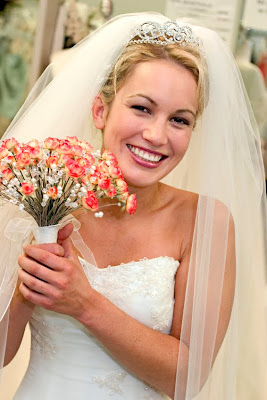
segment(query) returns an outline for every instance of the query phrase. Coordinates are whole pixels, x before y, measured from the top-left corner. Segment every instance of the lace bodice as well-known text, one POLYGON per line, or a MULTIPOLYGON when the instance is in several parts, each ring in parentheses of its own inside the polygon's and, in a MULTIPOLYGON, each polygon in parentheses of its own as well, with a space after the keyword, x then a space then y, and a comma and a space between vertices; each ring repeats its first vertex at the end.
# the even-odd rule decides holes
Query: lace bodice
MULTIPOLYGON (((102 344, 98 342, 85 327, 71 317, 36 307, 30 323, 32 336, 31 357, 29 366, 21 386, 15 396, 14 400, 28 400, 35 397, 41 400, 70 400, 74 399, 81 400, 97 399, 132 400, 163 399, 164 395, 134 376, 117 361, 102 344)), ((170 332, 173 314, 174 298, 174 281, 179 262, 170 257, 159 257, 152 259, 145 259, 100 269, 80 259, 86 275, 92 287, 101 293, 118 307, 135 319, 151 328, 166 334, 170 332)))

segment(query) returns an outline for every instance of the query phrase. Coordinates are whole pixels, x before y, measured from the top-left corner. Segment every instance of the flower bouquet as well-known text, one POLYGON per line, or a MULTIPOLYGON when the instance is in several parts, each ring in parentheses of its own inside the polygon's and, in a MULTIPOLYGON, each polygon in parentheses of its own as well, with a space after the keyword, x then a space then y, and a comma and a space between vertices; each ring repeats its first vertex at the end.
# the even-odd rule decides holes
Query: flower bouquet
POLYGON ((34 140, 25 143, 19 143, 13 138, 7 139, 2 142, 0 148, 0 198, 18 206, 21 211, 25 211, 33 217, 39 228, 57 226, 62 219, 74 211, 82 207, 95 212, 95 217, 103 217, 103 211, 97 212, 99 208, 99 199, 103 198, 118 199, 117 205, 130 214, 134 213, 136 209, 136 194, 129 194, 127 183, 123 180, 123 175, 115 157, 110 151, 104 150, 102 154, 98 151, 94 152, 92 147, 88 142, 79 140, 75 137, 68 137, 62 140, 50 137, 41 142, 34 140))

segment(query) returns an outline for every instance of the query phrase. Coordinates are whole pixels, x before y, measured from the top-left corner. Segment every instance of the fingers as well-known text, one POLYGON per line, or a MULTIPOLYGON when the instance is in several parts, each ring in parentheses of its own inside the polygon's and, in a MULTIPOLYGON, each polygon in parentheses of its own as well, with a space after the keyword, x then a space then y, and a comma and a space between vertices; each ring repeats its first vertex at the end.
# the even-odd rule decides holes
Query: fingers
POLYGON ((53 301, 49 298, 40 293, 32 291, 29 287, 22 282, 19 287, 19 290, 25 299, 32 303, 48 309, 52 309, 53 307, 53 301))
POLYGON ((73 227, 72 223, 68 223, 68 224, 63 227, 63 228, 58 231, 58 243, 60 244, 67 239, 68 239, 73 231, 73 227))
POLYGON ((33 259, 39 263, 44 265, 56 271, 57 270, 61 270, 63 267, 64 262, 64 258, 61 256, 64 255, 64 251, 63 247, 59 245, 54 243, 55 244, 46 244, 35 246, 37 245, 27 245, 23 247, 25 255, 33 259), (48 249, 52 249, 56 252, 61 254, 59 256, 47 250, 48 249))
POLYGON ((54 254, 55 255, 59 257, 64 257, 64 250, 62 246, 56 243, 49 243, 45 244, 39 244, 34 246, 37 248, 42 249, 54 254))
POLYGON ((41 280, 22 269, 20 269, 18 273, 19 278, 24 285, 26 285, 29 290, 46 295, 49 295, 50 293, 49 289, 50 285, 48 283, 41 280))
MULTIPOLYGON (((51 269, 47 268, 43 265, 38 264, 36 261, 24 255, 20 255, 18 258, 18 262, 19 264, 22 269, 33 277, 35 277, 40 280, 44 281, 50 284, 55 285, 57 282, 57 273, 51 269)), ((21 272, 19 271, 19 279, 23 280, 20 277, 21 276, 21 272)))

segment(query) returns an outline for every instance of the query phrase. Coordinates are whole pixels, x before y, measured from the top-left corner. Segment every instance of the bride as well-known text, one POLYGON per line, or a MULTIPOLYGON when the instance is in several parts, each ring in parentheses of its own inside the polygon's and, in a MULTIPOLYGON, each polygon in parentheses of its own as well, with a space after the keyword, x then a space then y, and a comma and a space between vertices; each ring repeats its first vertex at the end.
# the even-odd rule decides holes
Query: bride
MULTIPOLYGON (((18 258, 18 282, 8 311, 3 312, 2 329, 10 316, 5 355, 5 364, 9 363, 18 350, 26 324, 30 322, 32 338, 31 359, 24 379, 14 398, 20 400, 32 398, 45 399, 159 399, 169 397, 173 399, 263 399, 264 354, 259 334, 262 304, 264 240, 263 214, 265 210, 263 170, 256 125, 243 93, 242 83, 230 53, 216 34, 210 30, 182 22, 174 23, 159 14, 140 13, 117 17, 92 34, 73 50, 73 57, 59 75, 50 82, 50 67, 43 75, 4 138, 14 136, 18 140, 73 135, 93 141, 93 134, 102 138, 102 147, 110 150, 116 156, 131 191, 137 194, 138 207, 134 216, 121 213, 119 209, 103 201, 104 217, 96 219, 93 214, 79 211, 74 214, 80 225, 79 240, 73 236, 71 223, 59 230, 58 243, 23 246, 23 253, 18 258), (90 121, 98 133, 88 122, 88 112, 92 109, 90 121)), ((3 287, 2 294, 7 309, 16 274, 6 251, 2 253, 2 275, 11 277, 3 287)), ((4 226, 16 212, 9 204, 3 208, 1 216, 4 226)), ((19 246, 12 241, 13 253, 19 246)))

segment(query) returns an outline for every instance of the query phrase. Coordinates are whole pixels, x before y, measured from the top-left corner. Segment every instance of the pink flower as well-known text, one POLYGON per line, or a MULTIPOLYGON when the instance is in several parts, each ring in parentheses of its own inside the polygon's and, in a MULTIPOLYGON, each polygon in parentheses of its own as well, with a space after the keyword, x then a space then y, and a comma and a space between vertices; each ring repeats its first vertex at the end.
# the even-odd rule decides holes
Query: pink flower
POLYGON ((89 153, 88 155, 88 153, 84 155, 83 158, 86 158, 90 166, 94 164, 95 163, 95 159, 92 154, 89 153))
POLYGON ((108 178, 102 178, 98 181, 98 185, 101 189, 105 190, 108 190, 111 184, 111 180, 108 178))
POLYGON ((120 179, 116 179, 116 183, 115 184, 118 190, 122 193, 128 193, 128 186, 126 182, 122 179, 118 178, 120 179))
POLYGON ((104 176, 109 176, 109 171, 108 167, 109 168, 105 161, 102 161, 97 164, 97 169, 103 177, 104 176))
POLYGON ((4 169, 2 172, 2 177, 8 181, 14 177, 13 173, 12 173, 11 169, 7 168, 8 169, 4 169))
POLYGON ((118 163, 116 158, 113 153, 108 150, 104 150, 101 157, 105 160, 108 161, 109 161, 114 165, 118 163))
POLYGON ((87 195, 86 196, 82 198, 82 204, 84 208, 89 209, 93 211, 97 210, 98 208, 98 200, 94 192, 92 191, 87 191, 87 195))
POLYGON ((53 150, 57 148, 59 144, 59 139, 50 137, 46 139, 45 139, 44 143, 44 147, 50 150, 53 150))
POLYGON ((108 171, 110 176, 113 178, 123 178, 123 174, 120 167, 115 165, 112 165, 108 167, 108 171))
POLYGON ((43 153, 41 148, 42 147, 38 146, 33 147, 29 146, 29 150, 31 158, 36 159, 41 159, 43 157, 43 153))
POLYGON ((85 168, 82 166, 76 161, 72 159, 70 159, 66 162, 65 169, 66 171, 69 176, 75 178, 80 178, 84 176, 85 174, 85 168))
POLYGON ((7 164, 13 164, 11 163, 15 162, 15 158, 11 155, 10 155, 6 157, 6 160, 7 164))
POLYGON ((128 198, 127 200, 126 207, 126 211, 130 214, 134 214, 136 210, 137 206, 136 196, 135 194, 131 194, 128 198))
POLYGON ((115 188, 113 187, 111 187, 106 193, 107 196, 111 198, 114 198, 116 196, 117 192, 115 188))
POLYGON ((61 154, 60 157, 60 162, 65 165, 68 161, 72 160, 74 159, 70 157, 70 155, 65 154, 61 154))
POLYGON ((79 145, 72 145, 72 155, 75 156, 81 156, 83 150, 81 146, 79 145))
POLYGON ((25 152, 23 151, 29 152, 29 146, 25 144, 21 144, 21 145, 15 148, 14 151, 15 154, 19 154, 21 152, 25 152))
POLYGON ((21 169, 25 167, 27 165, 29 165, 31 160, 30 153, 26 151, 21 151, 16 157, 19 169, 21 169))
POLYGON ((27 143, 28 146, 32 148, 39 147, 40 147, 39 142, 35 139, 32 140, 27 143))
POLYGON ((118 199, 121 203, 126 204, 127 200, 129 196, 129 194, 130 193, 126 192, 118 195, 117 196, 118 199))
POLYGON ((50 168, 54 167, 52 166, 57 166, 59 161, 57 156, 50 156, 46 161, 47 166, 50 168))
POLYGON ((87 152, 90 153, 93 149, 92 145, 89 143, 85 141, 81 141, 80 143, 79 141, 79 145, 87 152))
POLYGON ((22 184, 21 182, 21 191, 24 195, 29 196, 31 196, 34 192, 34 188, 33 184, 27 182, 23 182, 22 184))
POLYGON ((8 149, 4 147, 0 147, 0 159, 1 159, 7 156, 9 153, 8 149))
POLYGON ((16 139, 12 138, 8 139, 7 139, 2 142, 2 146, 7 148, 8 150, 12 150, 14 147, 18 145, 18 143, 16 139))
POLYGON ((80 144, 78 138, 74 136, 67 136, 66 139, 73 145, 78 145, 80 144))
POLYGON ((77 158, 76 161, 78 164, 86 169, 90 167, 91 165, 88 160, 87 158, 79 157, 81 158, 77 158))
POLYGON ((54 186, 49 188, 48 187, 47 194, 48 196, 53 199, 56 199, 58 194, 58 191, 56 186, 54 186))
POLYGON ((72 146, 68 140, 61 140, 57 148, 57 152, 60 154, 66 154, 71 155, 72 153, 72 146))

